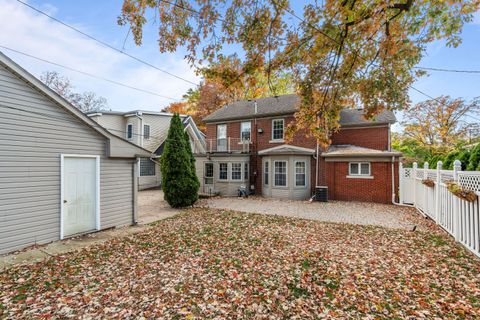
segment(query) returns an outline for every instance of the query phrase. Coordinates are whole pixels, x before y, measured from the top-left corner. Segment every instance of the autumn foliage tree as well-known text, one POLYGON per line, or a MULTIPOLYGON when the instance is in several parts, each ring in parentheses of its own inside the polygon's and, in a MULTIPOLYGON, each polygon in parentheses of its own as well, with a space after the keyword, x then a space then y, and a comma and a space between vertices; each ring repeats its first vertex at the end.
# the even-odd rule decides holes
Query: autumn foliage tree
POLYGON ((473 119, 480 114, 480 98, 476 98, 469 102, 461 98, 453 99, 448 96, 440 96, 440 97, 419 103, 412 107, 405 110, 402 124, 404 127, 404 135, 411 138, 419 144, 430 149, 451 149, 457 145, 459 141, 466 139, 469 128, 474 124, 473 119))
POLYGON ((235 44, 241 64, 238 69, 232 68, 224 73, 229 82, 247 78, 260 71, 268 77, 276 71, 283 71, 293 74, 295 81, 295 87, 302 98, 296 117, 296 129, 305 128, 322 143, 327 144, 331 130, 337 130, 340 111, 345 107, 355 105, 364 107, 368 116, 372 116, 384 109, 400 109, 409 104, 408 88, 423 73, 414 68, 424 55, 428 43, 442 38, 450 46, 456 46, 461 42, 460 35, 463 25, 473 20, 473 13, 479 9, 479 0, 341 0, 315 1, 295 10, 289 0, 241 0, 233 1, 219 0, 161 1, 124 0, 119 22, 130 26, 137 45, 142 44, 142 27, 148 22, 149 10, 157 11, 155 18, 159 28, 159 52, 173 52, 182 46, 188 50, 187 59, 196 67, 220 63, 231 52, 231 45, 235 44))

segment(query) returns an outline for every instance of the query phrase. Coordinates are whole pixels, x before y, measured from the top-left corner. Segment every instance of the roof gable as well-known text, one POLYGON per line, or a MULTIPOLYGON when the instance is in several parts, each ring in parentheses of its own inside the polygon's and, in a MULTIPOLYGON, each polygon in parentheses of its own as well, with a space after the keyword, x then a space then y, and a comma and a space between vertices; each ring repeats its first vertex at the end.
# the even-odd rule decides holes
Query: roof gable
POLYGON ((1 52, 0 53, 0 63, 4 66, 13 74, 19 77, 24 81, 32 86, 42 93, 48 98, 53 101, 56 106, 62 108, 85 124, 85 125, 90 127, 109 141, 108 145, 109 157, 135 157, 138 155, 145 156, 149 156, 150 152, 112 134, 102 127, 55 92, 31 74, 1 52))
POLYGON ((258 154, 261 155, 275 155, 294 154, 300 154, 311 155, 315 154, 315 150, 313 149, 305 148, 292 145, 285 144, 283 145, 282 145, 263 150, 259 151, 258 154))

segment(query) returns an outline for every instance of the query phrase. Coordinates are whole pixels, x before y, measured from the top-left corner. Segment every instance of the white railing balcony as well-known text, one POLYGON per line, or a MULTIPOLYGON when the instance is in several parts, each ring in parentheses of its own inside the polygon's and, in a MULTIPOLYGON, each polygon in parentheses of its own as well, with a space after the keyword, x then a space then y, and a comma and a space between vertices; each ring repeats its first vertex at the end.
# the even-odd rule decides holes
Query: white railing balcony
POLYGON ((221 139, 206 139, 206 152, 209 153, 249 153, 250 149, 251 141, 239 138, 225 138, 221 139))

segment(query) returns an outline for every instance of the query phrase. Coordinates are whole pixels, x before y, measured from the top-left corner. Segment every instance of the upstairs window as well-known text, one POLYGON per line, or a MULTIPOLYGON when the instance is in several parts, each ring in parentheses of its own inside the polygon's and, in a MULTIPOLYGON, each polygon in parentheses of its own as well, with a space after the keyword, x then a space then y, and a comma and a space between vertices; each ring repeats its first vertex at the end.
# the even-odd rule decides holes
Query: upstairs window
POLYGON ((284 119, 276 119, 272 120, 272 140, 283 140, 284 138, 284 119))
POLYGON ((155 176, 155 163, 148 158, 140 158, 140 176, 155 176))
POLYGON ((350 162, 349 165, 349 175, 354 176, 370 176, 371 174, 371 167, 369 162, 350 162))
POLYGON ((144 139, 150 139, 150 125, 144 125, 143 130, 143 135, 144 139))
POLYGON ((131 140, 133 137, 133 124, 128 124, 127 126, 126 135, 126 139, 131 140))
POLYGON ((240 137, 242 141, 250 141, 251 139, 251 122, 249 121, 247 122, 241 122, 240 128, 241 136, 242 137, 240 137))

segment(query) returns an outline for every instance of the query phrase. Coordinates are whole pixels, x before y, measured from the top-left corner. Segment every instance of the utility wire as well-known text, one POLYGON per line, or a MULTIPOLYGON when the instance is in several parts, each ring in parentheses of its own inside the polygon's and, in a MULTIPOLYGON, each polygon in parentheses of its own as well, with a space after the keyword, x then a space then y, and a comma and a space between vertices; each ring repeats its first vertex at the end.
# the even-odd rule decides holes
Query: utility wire
POLYGON ((84 32, 56 18, 27 3, 20 0, 16 0, 16 1, 45 16, 68 28, 73 30, 94 41, 108 48, 137 61, 152 68, 183 81, 197 86, 198 84, 165 70, 161 69, 150 63, 117 48, 84 32))
POLYGON ((170 97, 158 94, 154 92, 143 89, 126 84, 113 80, 82 71, 74 68, 70 67, 51 61, 29 54, 6 46, 0 45, 0 49, 1 48, 23 55, 43 62, 53 65, 75 72, 97 79, 134 90, 157 96, 163 98, 176 101, 181 100, 170 97))
MULTIPOLYGON (((73 120, 64 118, 51 114, 28 110, 10 106, 0 105, 0 108, 3 108, 22 112, 27 113, 29 118, 38 119, 42 119, 55 120, 61 123, 80 124, 84 123, 80 120, 73 120), (32 117, 32 114, 37 115, 37 117, 32 117)), ((111 128, 107 128, 100 125, 87 124, 92 127, 103 129, 109 131, 113 131, 127 135, 127 131, 120 130, 111 128)), ((159 136, 151 135, 150 138, 163 139, 167 136, 159 136)), ((132 135, 139 136, 143 137, 145 135, 131 132, 132 135)))

